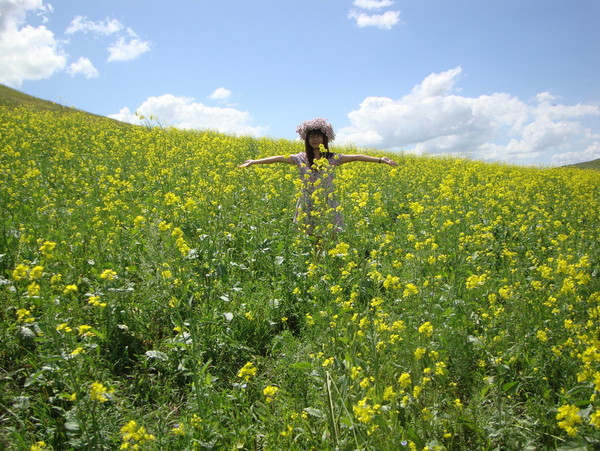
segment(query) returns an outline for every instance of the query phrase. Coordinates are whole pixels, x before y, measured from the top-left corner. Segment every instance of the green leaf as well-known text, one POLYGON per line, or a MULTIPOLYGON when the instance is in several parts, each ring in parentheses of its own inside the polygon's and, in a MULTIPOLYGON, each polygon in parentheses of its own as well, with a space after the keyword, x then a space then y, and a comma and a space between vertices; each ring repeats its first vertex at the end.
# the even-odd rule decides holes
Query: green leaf
POLYGON ((502 390, 506 393, 514 393, 516 390, 519 383, 518 381, 511 381, 513 382, 509 382, 502 385, 502 390))
POLYGON ((154 350, 150 350, 145 353, 146 357, 152 358, 156 358, 162 361, 167 361, 168 359, 168 355, 160 351, 154 350))
POLYGON ((310 415, 319 418, 324 418, 324 415, 322 411, 318 409, 310 407, 309 407, 302 409, 310 415))

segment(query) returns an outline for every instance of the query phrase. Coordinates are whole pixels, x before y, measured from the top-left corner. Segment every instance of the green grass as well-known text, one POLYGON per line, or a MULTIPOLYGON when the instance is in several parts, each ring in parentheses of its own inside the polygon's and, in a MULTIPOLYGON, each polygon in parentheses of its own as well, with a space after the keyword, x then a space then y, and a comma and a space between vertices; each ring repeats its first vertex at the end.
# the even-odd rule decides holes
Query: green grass
POLYGON ((7 449, 293 449, 593 449, 599 445, 600 341, 599 222, 600 173, 569 168, 544 169, 397 154, 398 167, 352 163, 336 169, 336 192, 344 212, 345 230, 333 238, 327 232, 320 247, 291 224, 298 187, 296 169, 287 165, 236 167, 247 158, 299 152, 298 142, 226 136, 219 133, 130 126, 65 108, 49 109, 35 103, 0 108, 0 381, 0 443, 7 449))
POLYGON ((600 159, 596 159, 594 160, 570 165, 567 167, 572 167, 582 169, 587 169, 600 170, 600 159))

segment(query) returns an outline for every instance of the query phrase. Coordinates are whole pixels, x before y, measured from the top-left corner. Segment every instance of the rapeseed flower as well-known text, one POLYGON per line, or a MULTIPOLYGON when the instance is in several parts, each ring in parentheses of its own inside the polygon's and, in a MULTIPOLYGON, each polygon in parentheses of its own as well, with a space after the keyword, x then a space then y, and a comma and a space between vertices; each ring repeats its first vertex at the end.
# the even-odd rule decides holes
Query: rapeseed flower
POLYGON ((114 270, 110 269, 106 269, 100 274, 99 278, 104 279, 111 281, 117 278, 117 274, 114 270))
POLYGON ((102 403, 106 402, 110 400, 110 394, 114 393, 114 389, 108 389, 100 382, 95 381, 91 384, 89 393, 92 400, 102 403))
POLYGON ((581 423, 582 419, 580 415, 580 409, 573 405, 564 405, 558 408, 558 412, 556 416, 556 420, 562 420, 558 422, 558 426, 566 431, 569 436, 576 436, 578 432, 576 425, 581 423))
POLYGON ((16 313, 17 315, 17 321, 20 322, 26 323, 30 323, 35 321, 35 319, 32 315, 31 310, 27 309, 18 309, 16 313))
POLYGON ((68 295, 76 293, 78 290, 78 289, 77 285, 73 284, 70 284, 65 287, 63 291, 63 294, 68 295))
POLYGON ((266 402, 270 403, 274 401, 276 396, 277 396, 279 389, 277 386, 268 386, 263 389, 263 393, 266 397, 266 402))
POLYGON ((425 322, 418 328, 419 333, 427 337, 431 337, 433 331, 433 327, 431 323, 429 322, 425 322))
POLYGON ((353 406, 353 411, 358 421, 362 423, 367 424, 371 422, 379 407, 369 404, 369 397, 365 397, 358 401, 356 405, 353 406))
POLYGON ((140 446, 150 441, 154 441, 156 440, 154 435, 148 433, 144 426, 138 426, 137 421, 132 420, 125 425, 120 430, 122 439, 122 443, 119 449, 139 449, 140 446))
POLYGON ((15 268, 12 273, 12 276, 15 281, 21 280, 27 277, 29 272, 29 267, 23 264, 18 264, 15 268))
POLYGON ((43 275, 44 267, 39 265, 35 265, 29 272, 29 279, 31 280, 35 280, 41 278, 43 275))
POLYGON ((252 362, 247 362, 238 372, 237 376, 244 379, 245 381, 249 381, 251 377, 255 376, 257 372, 257 369, 252 362))
POLYGON ((405 389, 409 387, 412 383, 412 381, 410 373, 405 372, 400 375, 398 379, 398 383, 400 384, 401 388, 405 389))
POLYGON ((57 243, 49 241, 45 241, 40 247, 39 250, 45 258, 52 258, 53 256, 52 252, 55 248, 57 243))

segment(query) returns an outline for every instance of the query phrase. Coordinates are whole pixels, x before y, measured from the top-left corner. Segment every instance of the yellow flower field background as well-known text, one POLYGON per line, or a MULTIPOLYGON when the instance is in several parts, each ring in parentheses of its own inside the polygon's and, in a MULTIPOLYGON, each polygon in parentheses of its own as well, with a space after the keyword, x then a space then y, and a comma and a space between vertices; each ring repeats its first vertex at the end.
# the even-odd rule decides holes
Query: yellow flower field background
MULTIPOLYGON (((142 128, 73 111, 48 111, 6 106, 0 108, 0 258, 1 346, 0 442, 9 449, 383 449, 393 450, 528 449, 592 449, 600 444, 600 173, 592 170, 529 168, 448 158, 392 154, 399 166, 352 163, 336 169, 336 192, 343 211, 345 230, 319 247, 291 224, 299 187, 296 167, 285 165, 238 167, 245 159, 300 152, 302 143, 272 139, 229 136, 209 131, 185 131, 163 127, 152 119, 142 128)), ((336 147, 337 153, 365 152, 360 149, 336 147)))

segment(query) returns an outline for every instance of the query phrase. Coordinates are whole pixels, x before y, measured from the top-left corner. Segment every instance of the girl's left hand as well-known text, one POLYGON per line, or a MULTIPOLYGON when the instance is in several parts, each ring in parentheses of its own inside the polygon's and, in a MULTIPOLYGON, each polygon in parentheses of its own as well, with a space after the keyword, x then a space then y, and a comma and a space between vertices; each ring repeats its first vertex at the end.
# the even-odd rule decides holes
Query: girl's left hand
POLYGON ((398 164, 398 163, 391 159, 387 157, 382 157, 381 160, 382 162, 387 164, 391 166, 397 166, 398 164))

